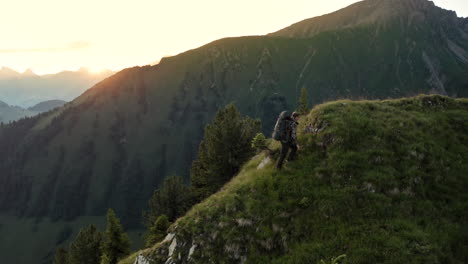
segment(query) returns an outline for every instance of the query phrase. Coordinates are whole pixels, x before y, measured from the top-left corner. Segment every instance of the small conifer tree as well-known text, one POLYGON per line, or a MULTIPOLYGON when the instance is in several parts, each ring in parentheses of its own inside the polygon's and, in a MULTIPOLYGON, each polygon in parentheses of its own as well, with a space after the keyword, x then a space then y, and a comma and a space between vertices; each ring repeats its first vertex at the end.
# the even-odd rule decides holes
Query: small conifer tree
POLYGON ((256 149, 258 151, 262 151, 268 149, 267 145, 267 141, 265 135, 264 137, 263 133, 257 133, 257 134, 252 140, 252 145, 251 143, 252 148, 256 149))
POLYGON ((254 150, 251 146, 251 142, 253 138, 261 130, 261 122, 247 117, 243 118, 240 113, 234 105, 230 104, 217 112, 212 123, 206 126, 204 136, 199 148, 198 157, 192 164, 191 171, 191 181, 196 199, 201 200, 207 197, 215 192, 234 176, 240 169, 241 165, 246 161, 254 154, 254 150))
POLYGON ((168 229, 170 224, 169 221, 168 217, 165 215, 160 215, 154 223, 152 227, 150 229, 148 234, 146 238, 146 247, 150 247, 156 243, 162 240, 166 234, 167 230, 168 229))
POLYGON ((188 210, 192 204, 192 199, 191 188, 183 183, 183 179, 181 177, 173 175, 166 178, 165 179, 161 187, 156 190, 149 201, 148 210, 143 212, 143 216, 146 226, 150 228, 153 226, 157 218, 161 215, 166 215, 169 221, 174 221, 188 210))
POLYGON ((69 251, 69 264, 79 264, 83 263, 92 264, 99 264, 101 255, 101 248, 102 234, 98 231, 94 225, 90 225, 81 229, 78 234, 74 241, 70 244, 69 251))
POLYGON ((112 209, 109 209, 107 213, 107 227, 104 236, 104 240, 102 245, 102 249, 101 264, 115 264, 122 258, 130 253, 130 241, 127 235, 124 231, 122 226, 119 220, 112 209))

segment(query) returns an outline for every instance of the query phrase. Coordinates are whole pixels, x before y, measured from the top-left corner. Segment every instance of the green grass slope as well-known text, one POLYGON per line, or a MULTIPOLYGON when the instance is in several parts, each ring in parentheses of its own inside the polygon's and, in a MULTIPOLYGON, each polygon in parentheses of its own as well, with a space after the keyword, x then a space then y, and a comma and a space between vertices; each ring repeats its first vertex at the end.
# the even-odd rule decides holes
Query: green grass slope
MULTIPOLYGON (((419 96, 406 99, 378 101, 337 101, 316 106, 300 123, 300 160, 288 163, 283 171, 275 170, 272 162, 259 169, 259 164, 265 161, 265 154, 259 154, 246 164, 241 172, 220 191, 194 207, 183 217, 170 227, 168 238, 153 247, 140 252, 139 263, 316 263, 346 254, 340 263, 466 263, 468 259, 468 155, 468 100, 434 96, 419 96)), ((135 254, 120 263, 134 263, 135 254)))

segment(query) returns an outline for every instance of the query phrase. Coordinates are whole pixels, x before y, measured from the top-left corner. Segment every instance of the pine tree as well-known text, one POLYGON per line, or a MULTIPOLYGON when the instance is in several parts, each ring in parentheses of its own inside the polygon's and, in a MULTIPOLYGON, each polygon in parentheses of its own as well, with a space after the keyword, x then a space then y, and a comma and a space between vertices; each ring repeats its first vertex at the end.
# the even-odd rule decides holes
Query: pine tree
POLYGON ((56 264, 68 264, 68 253, 66 249, 62 247, 61 247, 56 250, 56 254, 55 254, 53 263, 56 264))
POLYGON ((83 263, 92 264, 99 264, 101 255, 101 247, 102 235, 93 224, 80 230, 77 236, 74 241, 70 244, 69 251, 69 264, 79 264, 83 263))
POLYGON ((299 99, 299 103, 297 111, 301 114, 307 114, 308 110, 309 112, 308 103, 308 92, 306 88, 304 86, 301 90, 300 98, 299 99))
POLYGON ((191 188, 185 185, 181 177, 175 175, 166 178, 164 181, 162 186, 154 192, 149 202, 149 206, 148 211, 143 212, 143 215, 145 223, 149 228, 153 225, 158 217, 164 214, 169 218, 169 221, 173 221, 185 213, 189 209, 192 204, 191 188))
POLYGON ((169 229, 169 224, 170 224, 167 216, 166 215, 163 215, 159 216, 150 229, 148 234, 146 238, 146 247, 150 247, 156 243, 162 240, 166 234, 168 227, 169 229))
POLYGON ((251 146, 251 142, 255 135, 260 132, 261 124, 259 120, 254 120, 248 117, 242 118, 240 113, 232 103, 224 108, 218 111, 212 123, 205 128, 204 138, 200 144, 198 158, 192 163, 191 172, 191 182, 197 198, 199 200, 203 199, 215 192, 234 176, 239 170, 242 164, 255 153, 251 146))
POLYGON ((130 241, 127 235, 124 231, 122 226, 119 220, 112 209, 109 209, 107 213, 107 227, 104 236, 104 240, 102 245, 102 249, 101 264, 115 264, 123 257, 130 253, 130 241))

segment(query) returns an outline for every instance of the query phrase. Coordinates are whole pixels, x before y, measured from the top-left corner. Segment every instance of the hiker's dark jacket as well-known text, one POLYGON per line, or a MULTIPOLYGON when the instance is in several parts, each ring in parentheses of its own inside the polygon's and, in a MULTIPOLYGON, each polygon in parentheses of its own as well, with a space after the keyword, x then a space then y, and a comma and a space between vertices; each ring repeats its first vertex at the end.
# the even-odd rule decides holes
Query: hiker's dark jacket
POLYGON ((288 123, 287 128, 286 135, 286 139, 282 140, 283 143, 287 143, 293 145, 297 145, 297 129, 298 123, 291 118, 292 117, 286 117, 284 121, 288 123))

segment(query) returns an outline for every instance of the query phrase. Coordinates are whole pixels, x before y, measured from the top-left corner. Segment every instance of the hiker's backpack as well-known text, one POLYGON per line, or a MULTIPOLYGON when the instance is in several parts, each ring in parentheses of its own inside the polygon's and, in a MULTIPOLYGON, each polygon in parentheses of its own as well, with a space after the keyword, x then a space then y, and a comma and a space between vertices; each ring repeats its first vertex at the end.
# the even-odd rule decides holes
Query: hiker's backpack
POLYGON ((276 123, 273 131, 272 138, 278 141, 287 141, 288 126, 290 122, 289 122, 288 118, 290 117, 290 113, 286 111, 283 111, 279 116, 276 123))

